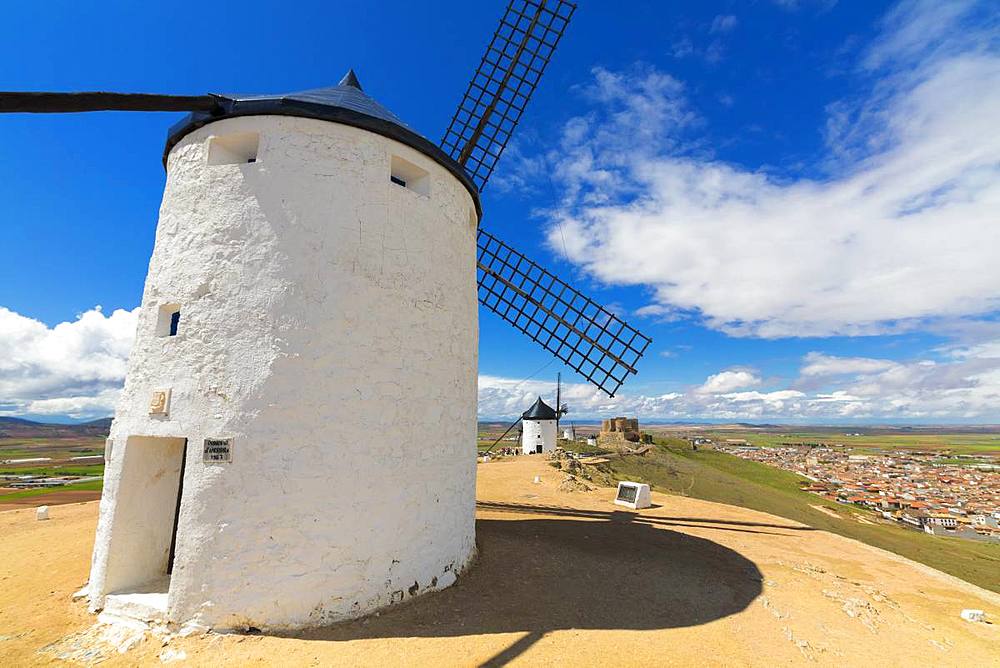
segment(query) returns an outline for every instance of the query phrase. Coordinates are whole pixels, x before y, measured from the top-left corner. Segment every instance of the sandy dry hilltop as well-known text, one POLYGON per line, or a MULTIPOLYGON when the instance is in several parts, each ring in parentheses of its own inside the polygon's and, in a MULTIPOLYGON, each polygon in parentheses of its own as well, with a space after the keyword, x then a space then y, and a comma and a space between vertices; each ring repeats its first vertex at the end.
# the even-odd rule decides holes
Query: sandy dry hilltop
POLYGON ((953 666, 1000 666, 1000 624, 966 622, 958 616, 964 608, 984 609, 991 620, 1000 620, 1000 596, 915 563, 847 539, 755 511, 653 492, 654 507, 633 513, 612 504, 613 490, 561 491, 564 475, 538 456, 479 465, 478 562, 455 586, 354 622, 285 636, 227 634, 179 635, 113 631, 99 625, 72 594, 85 584, 97 515, 97 502, 52 506, 49 521, 39 522, 31 509, 0 512, 0 665, 11 666, 101 662, 102 666, 161 664, 220 666, 269 665, 722 665, 953 666))

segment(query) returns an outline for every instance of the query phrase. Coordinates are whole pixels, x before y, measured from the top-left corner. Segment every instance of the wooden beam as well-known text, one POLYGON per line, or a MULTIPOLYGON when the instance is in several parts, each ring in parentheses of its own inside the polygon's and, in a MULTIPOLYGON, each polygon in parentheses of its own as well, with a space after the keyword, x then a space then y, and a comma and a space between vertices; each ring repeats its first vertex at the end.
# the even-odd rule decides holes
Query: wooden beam
POLYGON ((188 111, 212 112, 220 108, 217 98, 211 95, 189 96, 132 93, 88 92, 60 93, 46 92, 0 92, 0 113, 67 113, 101 111, 161 111, 165 112, 188 111))

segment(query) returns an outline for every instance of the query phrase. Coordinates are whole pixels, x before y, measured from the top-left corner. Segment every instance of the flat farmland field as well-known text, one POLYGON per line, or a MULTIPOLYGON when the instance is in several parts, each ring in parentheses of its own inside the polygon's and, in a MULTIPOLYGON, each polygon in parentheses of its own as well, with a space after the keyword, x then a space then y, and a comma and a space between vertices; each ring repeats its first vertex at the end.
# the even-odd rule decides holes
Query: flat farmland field
MULTIPOLYGON (((101 477, 104 472, 104 460, 105 437, 91 436, 66 436, 62 437, 24 437, 0 438, 0 475, 17 476, 30 475, 52 477, 72 476, 83 478, 101 477), (14 460, 49 458, 45 461, 10 461, 14 460), (73 459, 77 457, 86 457, 86 459, 73 459)), ((88 480, 80 483, 45 489, 11 489, 0 482, 0 511, 28 507, 90 501, 100 498, 103 480, 88 480)))
POLYGON ((958 455, 1000 455, 1000 433, 888 433, 884 432, 864 433, 854 436, 842 431, 838 432, 805 431, 799 432, 747 431, 720 431, 704 430, 700 435, 719 441, 730 439, 743 439, 754 445, 764 447, 779 447, 784 444, 824 444, 830 446, 842 445, 859 451, 900 449, 948 452, 958 455))
MULTIPOLYGON (((68 460, 73 457, 103 455, 106 439, 98 437, 72 437, 70 438, 0 438, 0 462, 10 459, 45 457, 50 457, 54 460, 68 460)), ((1 463, 0 466, 8 466, 1 463)))

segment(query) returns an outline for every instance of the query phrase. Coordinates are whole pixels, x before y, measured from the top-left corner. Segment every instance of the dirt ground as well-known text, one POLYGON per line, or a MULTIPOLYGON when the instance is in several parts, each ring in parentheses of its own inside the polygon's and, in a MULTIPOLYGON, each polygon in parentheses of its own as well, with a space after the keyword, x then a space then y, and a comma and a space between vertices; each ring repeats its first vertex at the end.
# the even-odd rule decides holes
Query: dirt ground
MULTIPOLYGON (((419 665, 601 665, 784 666, 789 665, 1000 666, 1000 624, 968 623, 958 617, 962 608, 982 608, 994 622, 1000 620, 1000 596, 880 550, 763 513, 653 492, 654 507, 634 513, 611 504, 612 489, 567 493, 558 490, 564 476, 539 456, 479 465, 477 532, 480 555, 475 566, 450 588, 384 611, 379 616, 286 636, 210 634, 162 641, 149 636, 125 654, 111 652, 101 666, 150 665, 184 656, 176 665, 218 666, 419 665)), ((0 513, 0 666, 64 664, 46 646, 78 645, 95 620, 72 595, 86 580, 98 507, 94 502, 53 507, 49 522, 37 522, 31 509, 0 513)))
MULTIPOLYGON (((100 500, 101 490, 63 490, 34 496, 0 501, 0 512, 25 508, 36 508, 43 505, 53 506, 58 505, 79 503, 100 500)), ((14 489, 15 492, 23 490, 14 489)))

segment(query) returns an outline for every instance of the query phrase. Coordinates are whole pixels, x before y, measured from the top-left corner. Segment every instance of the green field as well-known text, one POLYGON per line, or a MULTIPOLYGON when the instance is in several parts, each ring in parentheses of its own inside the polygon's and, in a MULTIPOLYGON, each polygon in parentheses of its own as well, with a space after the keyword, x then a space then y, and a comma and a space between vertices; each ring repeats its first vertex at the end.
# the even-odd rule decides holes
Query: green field
POLYGON ((23 466, 15 464, 0 464, 0 473, 27 474, 82 475, 93 475, 92 471, 95 466, 103 468, 103 461, 96 460, 71 461, 73 457, 103 455, 105 443, 104 437, 20 438, 0 438, 0 460, 48 457, 52 462, 27 463, 23 466), (74 469, 84 469, 89 472, 77 474, 68 472, 74 469))
POLYGON ((800 491, 800 484, 807 480, 793 473, 711 450, 693 451, 685 441, 678 439, 657 439, 660 448, 644 457, 614 458, 609 464, 616 478, 647 482, 655 489, 706 500, 745 507, 787 518, 894 552, 995 592, 1000 592, 1000 545, 976 542, 954 538, 929 536, 924 533, 881 521, 872 513, 826 500, 816 495, 800 491), (822 506, 836 512, 839 517, 833 517, 811 507, 822 506), (876 524, 858 522, 858 516, 876 524))
MULTIPOLYGON (((0 475, 36 475, 53 477, 64 476, 92 477, 104 475, 104 462, 100 459, 72 461, 72 457, 104 454, 105 437, 85 436, 64 436, 37 438, 26 437, 0 438, 0 460, 43 457, 51 458, 50 462, 34 462, 23 465, 11 464, 0 464, 0 475)), ((33 488, 0 494, 0 504, 16 500, 75 490, 102 490, 102 480, 96 480, 48 488, 33 488)))
POLYGON ((94 476, 103 475, 104 469, 104 464, 79 465, 70 463, 71 464, 44 466, 32 466, 18 467, 0 466, 0 475, 37 475, 60 476, 94 476))
POLYGON ((846 431, 827 432, 815 431, 792 432, 770 431, 719 431, 707 430, 702 434, 721 443, 728 439, 744 439, 755 445, 765 447, 775 447, 785 443, 824 443, 828 445, 841 445, 857 449, 860 454, 873 450, 900 449, 943 451, 965 455, 1000 454, 1000 433, 863 433, 858 436, 848 436, 846 431))
POLYGON ((53 488, 29 489, 0 495, 0 504, 13 500, 33 497, 56 493, 64 491, 81 490, 100 491, 103 487, 103 481, 99 480, 95 480, 81 483, 70 484, 53 488))

